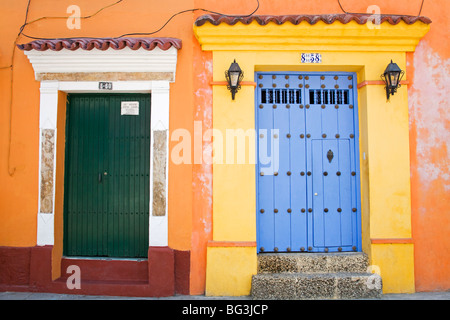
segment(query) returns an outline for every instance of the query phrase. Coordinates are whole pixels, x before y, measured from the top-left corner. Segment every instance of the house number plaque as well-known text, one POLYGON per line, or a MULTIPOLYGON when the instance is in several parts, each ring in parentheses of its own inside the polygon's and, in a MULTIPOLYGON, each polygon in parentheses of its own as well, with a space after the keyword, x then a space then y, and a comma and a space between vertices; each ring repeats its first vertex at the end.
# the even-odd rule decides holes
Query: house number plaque
POLYGON ((112 90, 113 88, 113 83, 111 82, 99 82, 99 89, 102 90, 112 90))
POLYGON ((322 63, 322 55, 319 53, 301 53, 301 63, 322 63))

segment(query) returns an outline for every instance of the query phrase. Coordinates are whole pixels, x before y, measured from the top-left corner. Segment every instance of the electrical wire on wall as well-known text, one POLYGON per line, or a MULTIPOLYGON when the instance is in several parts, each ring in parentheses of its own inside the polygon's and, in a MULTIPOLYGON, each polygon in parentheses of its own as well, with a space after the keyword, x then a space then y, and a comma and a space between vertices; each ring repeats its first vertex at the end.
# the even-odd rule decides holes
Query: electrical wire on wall
MULTIPOLYGON (((363 15, 372 14, 370 13, 359 13, 349 12, 345 11, 341 3, 340 4, 340 0, 337 0, 338 3, 342 11, 346 14, 352 14, 363 15)), ((418 14, 417 17, 419 17, 421 14, 425 0, 422 0, 420 9, 418 14)), ((401 16, 415 17, 417 16, 410 15, 401 14, 403 15, 401 16)), ((399 14, 382 14, 385 15, 390 15, 394 16, 399 14)))
POLYGON ((12 105, 13 107, 13 93, 14 71, 14 61, 17 43, 20 37, 27 22, 30 4, 32 0, 28 0, 27 8, 26 10, 24 23, 21 27, 17 36, 14 42, 13 47, 10 66, 0 68, 5 69, 10 68, 10 92, 9 115, 8 141, 7 161, 8 173, 11 177, 14 175, 16 168, 11 169, 10 160, 11 155, 12 133, 12 128, 13 110, 12 105))
MULTIPOLYGON (((257 4, 256 8, 249 14, 243 15, 231 15, 214 11, 207 9, 202 8, 188 9, 180 11, 172 15, 160 28, 155 31, 150 32, 132 33, 128 33, 120 35, 120 36, 104 38, 92 37, 77 37, 77 39, 91 38, 102 39, 116 39, 128 36, 146 36, 155 34, 159 32, 163 29, 169 24, 172 19, 179 15, 190 12, 202 11, 206 13, 214 14, 222 16, 233 17, 240 17, 242 18, 249 17, 255 14, 259 8, 260 5, 259 0, 256 0, 257 4)), ((124 0, 120 0, 103 8, 102 8, 95 13, 88 16, 80 17, 80 19, 87 19, 93 17, 105 9, 117 5, 124 0)), ((22 35, 28 38, 38 40, 52 40, 56 39, 60 40, 71 39, 69 38, 47 38, 32 36, 26 34, 21 32, 22 35)), ((47 19, 67 19, 67 17, 42 17, 25 24, 21 27, 22 31, 26 25, 42 20, 47 19)))
MULTIPOLYGON (((9 66, 0 67, 0 70, 5 69, 10 69, 11 74, 10 79, 10 102, 9 109, 10 113, 9 120, 8 156, 8 172, 10 176, 14 175, 16 169, 11 167, 10 163, 12 131, 12 118, 13 92, 14 68, 14 61, 17 43, 22 35, 28 38, 36 40, 53 40, 57 39, 59 40, 72 39, 70 38, 49 38, 33 36, 24 33, 25 27, 42 20, 59 19, 67 19, 67 16, 43 17, 38 18, 29 22, 28 21, 28 16, 31 0, 28 0, 25 16, 25 20, 22 26, 20 27, 19 32, 14 42, 11 59, 11 62, 9 66)), ((164 29, 170 22, 174 18, 179 15, 190 12, 202 11, 208 13, 222 16, 246 18, 255 14, 258 10, 260 6, 259 0, 256 0, 257 4, 256 8, 249 14, 243 15, 230 15, 202 8, 189 9, 177 12, 170 17, 159 29, 150 32, 134 33, 128 33, 115 37, 105 38, 96 38, 98 39, 115 39, 128 36, 147 36, 155 34, 164 29)), ((92 14, 86 16, 78 17, 80 19, 89 19, 94 17, 101 12, 107 9, 117 5, 125 0, 119 0, 115 2, 103 7, 92 14)), ((359 14, 361 15, 369 13, 354 13, 345 11, 339 0, 337 1, 342 11, 347 14, 359 14)), ((422 0, 420 10, 417 16, 420 16, 424 5, 425 0, 422 0)), ((95 38, 97 37, 77 37, 78 39, 87 38, 95 38)))
MULTIPOLYGON (((15 54, 18 42, 21 35, 27 36, 23 32, 26 26, 44 19, 67 19, 67 17, 42 17, 29 22, 28 21, 28 15, 30 7, 31 1, 32 0, 28 0, 25 16, 25 20, 22 26, 20 27, 19 32, 14 42, 11 57, 11 61, 10 66, 0 67, 0 69, 10 69, 10 92, 9 115, 9 119, 8 142, 8 150, 7 155, 8 159, 8 175, 13 176, 17 168, 11 168, 11 155, 12 133, 13 105, 14 93, 13 95, 14 71, 14 66, 15 54)), ((117 4, 124 0, 118 0, 118 1, 102 8, 96 12, 88 16, 80 17, 82 19, 87 19, 93 17, 105 9, 117 4)))
MULTIPOLYGON (((28 21, 28 16, 31 0, 28 0, 25 16, 25 20, 22 26, 20 27, 19 32, 14 42, 11 57, 11 62, 9 66, 0 67, 0 70, 5 69, 10 69, 10 92, 9 115, 8 146, 7 158, 8 164, 8 173, 12 178, 17 168, 11 168, 11 154, 12 134, 13 104, 14 62, 17 44, 21 35, 34 40, 52 40, 56 38, 51 38, 36 37, 28 35, 23 32, 26 26, 30 25, 39 21, 54 19, 67 19, 67 16, 43 17, 38 18, 29 22, 28 21)), ((166 27, 173 18, 184 13, 202 11, 207 13, 221 15, 221 16, 242 17, 248 17, 253 15, 258 10, 260 5, 259 0, 256 0, 257 6, 250 14, 244 15, 229 15, 202 8, 189 9, 178 12, 172 15, 160 28, 155 31, 142 33, 128 33, 112 38, 98 38, 101 39, 115 39, 127 36, 138 36, 151 35, 159 32, 166 27)), ((78 17, 80 19, 88 19, 92 18, 104 10, 111 7, 115 6, 124 1, 125 0, 120 0, 101 8, 94 13, 86 16, 78 17)), ((91 37, 77 37, 80 38, 93 38, 91 37)), ((62 40, 67 38, 57 38, 62 40)))

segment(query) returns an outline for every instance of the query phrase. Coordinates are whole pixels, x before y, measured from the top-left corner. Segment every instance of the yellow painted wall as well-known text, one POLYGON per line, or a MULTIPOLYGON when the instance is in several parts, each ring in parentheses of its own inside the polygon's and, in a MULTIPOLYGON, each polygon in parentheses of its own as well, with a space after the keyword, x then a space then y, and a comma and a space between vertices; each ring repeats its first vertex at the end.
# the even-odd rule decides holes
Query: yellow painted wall
POLYGON ((207 252, 208 260, 206 278, 206 295, 213 296, 234 296, 249 295, 251 287, 251 278, 252 274, 256 274, 257 268, 257 256, 255 247, 208 247, 207 252))
MULTIPOLYGON (((312 26, 307 24, 294 25, 287 23, 280 26, 271 23, 262 27, 254 22, 249 25, 242 24, 213 26, 209 24, 193 28, 203 50, 213 50, 213 80, 217 82, 224 81, 224 72, 235 58, 245 73, 244 81, 254 81, 254 71, 348 71, 357 73, 359 83, 366 81, 377 81, 392 58, 402 70, 406 69, 406 51, 414 50, 419 38, 427 32, 429 26, 419 23, 409 26, 403 23, 395 26, 384 24, 379 32, 382 37, 372 42, 366 26, 353 23, 346 25, 336 23, 329 25, 318 23, 312 26), (300 52, 321 52, 322 64, 300 64, 300 52), (358 35, 362 38, 345 41, 328 38, 331 33, 346 35, 358 35), (309 42, 298 41, 302 30, 308 31, 309 42), (281 32, 289 38, 279 39, 281 32), (382 48, 383 43, 391 45, 382 48), (403 39, 392 38, 400 35, 403 39), (263 35, 265 42, 260 40, 263 35)), ((384 292, 414 292, 414 259, 413 244, 372 244, 372 239, 411 238, 411 207, 407 86, 401 87, 388 103, 383 85, 365 85, 358 90, 359 110, 362 223, 362 236, 363 250, 369 255, 370 263, 380 267, 384 285, 384 292)), ((256 241, 255 190, 255 163, 235 165, 218 163, 213 168, 213 241, 256 241)), ((238 272, 235 265, 237 256, 242 258, 242 248, 215 248, 208 248, 206 290, 208 295, 245 295, 250 293, 251 274, 256 273, 256 248, 245 250, 246 262, 240 262, 238 272)), ((213 91, 213 127, 223 132, 228 128, 254 129, 255 89, 251 86, 243 86, 233 102, 225 86, 215 85, 213 91)))
POLYGON ((414 244, 373 244, 371 249, 372 253, 371 263, 375 266, 378 266, 380 271, 380 275, 382 279, 383 293, 415 293, 414 276, 414 244))
POLYGON ((409 147, 409 130, 407 96, 406 86, 402 87, 392 99, 390 103, 386 103, 380 86, 369 86, 367 93, 368 106, 367 111, 368 133, 368 150, 370 185, 370 212, 371 238, 411 238, 411 207, 410 184, 409 147))
MULTIPOLYGON (((240 130, 245 133, 249 129, 250 134, 255 127, 253 86, 244 86, 237 94, 237 98, 233 101, 228 90, 223 85, 213 87, 213 127, 221 132, 223 143, 219 143, 219 139, 215 138, 213 143, 214 149, 223 148, 223 158, 222 163, 214 164, 213 169, 213 180, 218 182, 213 184, 213 209, 214 215, 213 222, 213 241, 255 241, 256 237, 255 215, 256 207, 254 153, 255 155, 254 136, 245 137, 246 149, 238 148, 238 139, 234 138, 234 148, 231 142, 233 137, 232 129, 236 134, 240 130), (241 163, 238 152, 245 151, 245 162, 241 163), (253 160, 249 159, 251 154, 253 160)), ((253 81, 253 75, 251 59, 241 56, 237 56, 233 53, 214 53, 213 57, 214 67, 213 78, 222 80, 224 76, 223 70, 227 70, 235 57, 240 65, 248 67, 244 69, 245 81, 253 81)))

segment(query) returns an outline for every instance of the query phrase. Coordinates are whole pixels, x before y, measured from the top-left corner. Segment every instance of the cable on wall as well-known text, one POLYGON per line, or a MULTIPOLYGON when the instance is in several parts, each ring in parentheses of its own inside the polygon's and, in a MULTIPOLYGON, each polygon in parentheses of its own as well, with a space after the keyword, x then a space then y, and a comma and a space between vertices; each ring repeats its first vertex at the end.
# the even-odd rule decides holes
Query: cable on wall
MULTIPOLYGON (((71 39, 69 38, 50 38, 36 37, 28 35, 23 32, 26 26, 42 20, 59 19, 67 19, 67 16, 45 17, 41 17, 28 22, 28 16, 31 0, 28 0, 25 15, 25 19, 14 42, 12 52, 10 65, 1 67, 0 70, 6 69, 10 69, 11 74, 10 77, 10 95, 9 112, 10 110, 9 119, 8 142, 8 151, 7 155, 8 159, 8 174, 12 177, 16 171, 15 167, 11 168, 11 149, 12 139, 13 99, 14 66, 14 62, 17 43, 21 35, 31 39, 40 40, 71 39)), ((244 15, 229 15, 202 8, 189 9, 178 12, 172 15, 160 28, 155 31, 144 33, 128 33, 112 38, 98 38, 101 39, 115 39, 127 36, 150 35, 157 33, 166 27, 172 19, 181 14, 189 12, 203 11, 207 13, 233 17, 249 17, 256 13, 260 6, 259 0, 257 0, 257 7, 250 14, 244 15)), ((92 14, 78 18, 83 19, 90 19, 106 9, 114 6, 124 1, 125 0, 120 0, 103 7, 92 14)), ((80 38, 90 38, 88 37, 77 37, 80 38)))
MULTIPOLYGON (((245 15, 231 15, 214 11, 207 9, 201 8, 189 9, 180 11, 172 15, 160 28, 155 31, 150 32, 134 33, 128 33, 120 35, 120 36, 104 38, 92 37, 77 37, 77 39, 95 38, 98 39, 116 39, 128 36, 145 36, 152 35, 159 32, 163 29, 169 24, 172 19, 179 15, 190 12, 202 11, 207 13, 214 14, 222 16, 243 18, 252 16, 257 12, 260 6, 259 0, 256 0, 257 4, 256 8, 249 14, 245 15)), ((65 40, 71 38, 46 38, 40 37, 30 36, 22 32, 23 36, 31 39, 38 40, 65 40)), ((117 4, 124 0, 119 0, 119 1, 101 9, 93 15, 80 18, 86 19, 91 17, 103 10, 107 8, 117 4)), ((44 19, 67 19, 67 17, 42 17, 31 22, 28 24, 44 19)))
MULTIPOLYGON (((341 3, 340 4, 340 0, 337 0, 338 3, 342 11, 347 14, 351 14, 366 15, 371 13, 359 13, 349 12, 345 11, 341 3)), ((413 15, 408 15, 402 14, 402 16, 415 17, 419 17, 422 11, 425 0, 422 0, 421 6, 419 12, 417 16, 413 15)), ((386 15, 391 15, 395 16, 400 14, 383 14, 386 15)))
MULTIPOLYGON (((51 19, 67 19, 67 16, 61 17, 41 17, 28 22, 28 16, 31 0, 28 0, 25 15, 25 20, 22 26, 20 27, 19 32, 14 42, 11 59, 11 62, 9 66, 0 67, 0 70, 6 69, 10 69, 11 73, 10 98, 10 104, 9 108, 10 112, 9 122, 8 153, 8 172, 10 176, 14 175, 16 168, 11 168, 10 162, 11 150, 12 128, 12 114, 13 96, 14 64, 14 60, 17 43, 21 35, 34 40, 60 40, 71 39, 69 38, 51 38, 37 37, 28 35, 23 32, 26 26, 42 20, 51 19)), ((243 18, 252 16, 257 12, 260 6, 259 0, 256 0, 257 4, 256 8, 249 14, 245 15, 230 15, 202 8, 189 9, 178 12, 174 14, 158 29, 152 32, 132 33, 128 33, 112 38, 97 38, 100 39, 115 39, 128 36, 145 36, 152 35, 161 31, 177 16, 189 12, 203 11, 207 13, 231 17, 239 17, 243 18)), ((101 8, 94 13, 87 16, 79 17, 81 19, 90 19, 106 9, 114 6, 124 1, 125 0, 119 0, 101 8)), ((354 13, 345 11, 340 1, 341 0, 337 0, 340 8, 345 14, 369 14, 367 13, 354 13)), ((425 0, 422 0, 421 6, 417 17, 419 17, 423 8, 425 0)), ((92 37, 76 37, 79 38, 94 38, 92 37)), ((417 16, 406 15, 402 16, 416 17, 417 16)), ((388 15, 395 15, 393 14, 385 14, 388 15)))
POLYGON ((11 168, 11 155, 12 133, 12 128, 13 110, 12 105, 13 107, 13 92, 14 70, 14 59, 16 50, 16 46, 19 39, 27 22, 28 18, 29 9, 31 1, 32 0, 28 0, 24 23, 21 27, 17 36, 14 42, 13 47, 10 66, 0 68, 5 69, 9 68, 11 73, 10 78, 10 93, 9 116, 8 140, 7 163, 8 173, 12 178, 17 168, 11 168))
MULTIPOLYGON (((13 45, 12 53, 11 58, 11 62, 9 66, 0 67, 0 69, 10 69, 10 92, 9 115, 8 142, 7 161, 8 172, 9 176, 13 177, 16 170, 16 168, 11 166, 11 155, 12 135, 13 105, 13 100, 14 96, 13 93, 14 85, 13 87, 14 79, 14 66, 15 54, 18 42, 21 35, 27 36, 23 32, 26 26, 41 20, 48 19, 67 19, 67 17, 42 17, 27 23, 30 6, 32 0, 28 0, 26 9, 25 18, 24 22, 20 28, 13 45)), ((112 4, 106 6, 91 15, 79 18, 86 19, 93 17, 105 9, 115 5, 123 1, 124 0, 119 0, 112 4)))

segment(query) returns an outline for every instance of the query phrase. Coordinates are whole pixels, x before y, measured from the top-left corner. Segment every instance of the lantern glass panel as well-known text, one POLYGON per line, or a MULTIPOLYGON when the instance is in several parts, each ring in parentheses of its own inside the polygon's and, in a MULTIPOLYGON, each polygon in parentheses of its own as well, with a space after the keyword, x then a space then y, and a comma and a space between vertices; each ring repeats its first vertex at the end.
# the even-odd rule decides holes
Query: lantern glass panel
POLYGON ((389 75, 390 80, 389 83, 390 81, 390 86, 395 87, 397 87, 398 83, 398 81, 400 73, 398 72, 391 72, 389 75))
POLYGON ((229 71, 230 81, 230 85, 233 87, 237 87, 238 82, 240 73, 239 71, 231 71, 230 73, 229 71))

